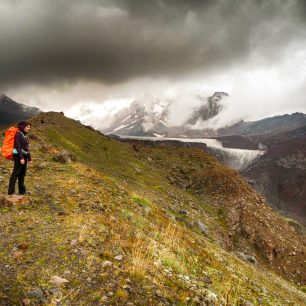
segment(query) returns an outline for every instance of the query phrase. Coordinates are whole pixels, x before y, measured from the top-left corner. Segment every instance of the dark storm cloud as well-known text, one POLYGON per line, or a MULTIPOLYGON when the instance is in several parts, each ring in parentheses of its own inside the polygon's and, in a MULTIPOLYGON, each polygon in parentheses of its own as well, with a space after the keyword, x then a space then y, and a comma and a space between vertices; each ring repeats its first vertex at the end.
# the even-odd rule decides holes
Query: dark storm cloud
POLYGON ((0 5, 0 88, 21 84, 34 83, 70 82, 80 80, 95 80, 107 83, 117 83, 141 76, 158 76, 171 77, 199 70, 223 69, 238 62, 242 62, 255 54, 263 60, 268 60, 280 56, 284 46, 305 33, 300 29, 306 9, 303 1, 286 1, 276 0, 264 1, 214 0, 207 1, 185 0, 126 0, 109 1, 61 0, 56 1, 38 0, 1 0, 0 5))

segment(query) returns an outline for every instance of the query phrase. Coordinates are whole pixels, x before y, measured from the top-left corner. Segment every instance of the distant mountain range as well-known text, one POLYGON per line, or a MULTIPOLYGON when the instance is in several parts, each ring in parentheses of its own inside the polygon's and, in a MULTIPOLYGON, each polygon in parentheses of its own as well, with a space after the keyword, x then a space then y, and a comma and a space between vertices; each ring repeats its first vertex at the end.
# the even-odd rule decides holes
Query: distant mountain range
POLYGON ((13 123, 17 123, 19 121, 25 120, 34 116, 42 112, 41 111, 41 110, 35 107, 30 107, 20 103, 16 102, 10 98, 5 95, 1 95, 0 98, 0 127, 6 127, 11 124, 13 123))
POLYGON ((129 108, 126 108, 116 113, 112 124, 101 132, 108 134, 114 134, 120 136, 140 136, 163 137, 208 138, 210 137, 217 138, 223 141, 225 146, 237 148, 257 148, 259 138, 255 136, 262 135, 269 135, 280 132, 292 130, 306 125, 306 115, 302 113, 287 114, 278 116, 271 117, 256 121, 240 121, 232 125, 217 130, 201 128, 205 122, 221 113, 223 109, 223 101, 229 95, 224 92, 215 92, 212 96, 206 97, 197 97, 203 103, 194 110, 188 119, 182 124, 178 126, 171 126, 168 122, 169 110, 173 102, 169 101, 155 101, 149 105, 144 105, 136 101, 131 104, 129 108))
POLYGON ((246 136, 265 135, 269 136, 275 133, 292 130, 306 125, 306 114, 297 112, 290 115, 288 114, 271 117, 265 118, 261 120, 247 122, 241 121, 229 127, 223 128, 218 130, 218 135, 242 135, 246 136))
MULTIPOLYGON (((155 101, 148 105, 144 105, 136 101, 128 108, 120 111, 116 114, 111 126, 104 130, 102 130, 103 133, 130 136, 154 136, 177 137, 188 137, 199 134, 197 126, 198 122, 204 122, 218 114, 223 109, 222 100, 228 96, 228 94, 224 92, 215 92, 212 96, 206 97, 197 97, 202 103, 200 107, 196 108, 188 119, 181 126, 172 126, 168 124, 167 119, 173 101, 155 101)), ((206 135, 208 133, 213 134, 213 131, 205 131, 206 135)))

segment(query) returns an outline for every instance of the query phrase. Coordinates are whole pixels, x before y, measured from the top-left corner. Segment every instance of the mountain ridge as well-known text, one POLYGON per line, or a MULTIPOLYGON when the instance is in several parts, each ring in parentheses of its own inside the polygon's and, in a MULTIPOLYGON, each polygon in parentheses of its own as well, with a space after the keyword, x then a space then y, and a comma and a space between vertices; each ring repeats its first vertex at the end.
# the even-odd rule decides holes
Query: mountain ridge
MULTIPOLYGON (((91 305, 105 301, 121 305, 131 302, 138 304, 144 301, 149 305, 179 303, 204 303, 210 297, 218 304, 251 302, 267 305, 294 302, 298 304, 305 302, 305 295, 301 290, 305 282, 305 271, 303 267, 305 255, 305 235, 299 232, 282 216, 265 204, 264 199, 252 189, 237 172, 226 167, 198 148, 156 148, 120 143, 91 128, 65 117, 61 113, 47 112, 32 118, 33 127, 31 137, 34 163, 29 173, 28 181, 32 202, 29 206, 12 209, 1 208, 1 228, 0 269, 6 272, 0 281, 1 297, 4 301, 17 302, 35 289, 41 288, 44 298, 50 300, 57 294, 48 281, 52 275, 60 275, 71 282, 59 288, 63 302, 91 305), (76 157, 76 161, 65 164, 55 162, 54 157, 64 150, 76 157), (14 258, 14 250, 22 241, 29 244, 28 250, 22 251, 21 258, 14 258), (237 257, 236 251, 254 256, 256 265, 237 257), (30 233, 23 230, 30 227, 30 233), (42 273, 37 273, 37 265, 42 273)), ((7 180, 10 166, 9 162, 1 160, 1 170, 7 180)))
POLYGON ((30 107, 24 104, 22 104, 13 100, 4 94, 3 93, 0 97, 0 128, 6 127, 10 124, 15 123, 22 120, 28 119, 42 112, 41 110, 35 107, 30 107))

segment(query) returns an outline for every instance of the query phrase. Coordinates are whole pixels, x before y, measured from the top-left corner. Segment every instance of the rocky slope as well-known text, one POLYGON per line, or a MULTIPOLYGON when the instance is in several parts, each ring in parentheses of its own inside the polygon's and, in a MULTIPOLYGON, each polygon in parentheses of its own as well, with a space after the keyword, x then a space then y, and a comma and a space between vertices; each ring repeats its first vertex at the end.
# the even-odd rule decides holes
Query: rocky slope
POLYGON ((275 133, 278 133, 293 130, 301 127, 306 126, 306 114, 297 112, 290 115, 288 114, 277 116, 265 118, 261 120, 255 121, 251 121, 247 122, 243 121, 239 122, 232 126, 221 129, 218 130, 218 135, 222 136, 231 135, 255 136, 262 135, 271 135, 275 133))
POLYGON ((271 205, 306 225, 306 126, 289 131, 267 135, 257 135, 253 140, 259 141, 266 146, 267 153, 261 157, 242 173, 253 184, 256 189, 263 194, 271 205))
MULTIPOLYGON (((32 119, 33 126, 31 138, 31 144, 34 160, 30 166, 26 180, 28 189, 31 193, 22 205, 5 206, 7 200, 2 198, 0 212, 0 305, 18 305, 21 301, 25 305, 138 305, 300 305, 306 304, 305 285, 305 235, 265 203, 264 199, 251 188, 237 172, 226 167, 201 149, 185 147, 156 147, 121 143, 60 114, 61 113, 43 113, 32 119)), ((4 195, 11 166, 10 161, 1 159, 0 190, 4 195)))
POLYGON ((26 106, 26 105, 19 103, 16 102, 4 95, 0 95, 0 127, 7 127, 8 125, 16 123, 16 122, 30 118, 40 113, 41 112, 38 108, 26 106))

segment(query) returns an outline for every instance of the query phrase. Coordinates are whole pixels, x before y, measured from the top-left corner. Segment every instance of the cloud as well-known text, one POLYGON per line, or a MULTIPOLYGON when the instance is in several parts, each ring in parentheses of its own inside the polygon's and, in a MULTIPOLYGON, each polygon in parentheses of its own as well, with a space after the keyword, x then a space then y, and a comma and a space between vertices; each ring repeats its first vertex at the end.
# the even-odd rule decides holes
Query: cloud
POLYGON ((88 101, 85 103, 80 104, 76 104, 68 110, 68 112, 64 115, 80 120, 83 124, 90 125, 97 129, 102 130, 106 129, 112 122, 115 114, 121 110, 129 107, 133 101, 133 99, 123 99, 119 100, 108 100, 103 103, 97 103, 92 101, 88 101))
POLYGON ((212 124, 223 125, 240 118, 249 119, 291 111, 306 111, 301 98, 304 94, 306 34, 305 20, 306 2, 302 0, 202 0, 124 0, 60 0, 56 1, 42 0, 1 0, 0 5, 0 93, 5 92, 17 101, 46 110, 71 111, 81 118, 87 117, 97 126, 101 117, 88 115, 88 111, 98 108, 100 115, 109 108, 99 105, 113 101, 127 101, 134 98, 144 104, 152 96, 158 99, 166 99, 169 94, 176 101, 171 107, 169 120, 173 125, 183 122, 198 104, 197 94, 211 95, 215 91, 227 91, 230 95, 224 111, 212 124), (84 108, 90 102, 94 107, 84 108))
POLYGON ((0 18, 1 22, 0 33, 0 85, 3 89, 15 84, 39 83, 46 84, 92 80, 110 84, 120 83, 141 76, 162 77, 166 76, 171 78, 199 70, 209 70, 223 69, 245 60, 256 53, 259 60, 269 61, 281 56, 283 47, 306 33, 296 33, 296 29, 302 21, 297 13, 302 1, 224 1, 226 0, 208 1, 159 0, 145 1, 135 0, 119 1, 95 0, 91 1, 75 0, 50 1, 46 0, 2 0, 0 6, 0 18))

